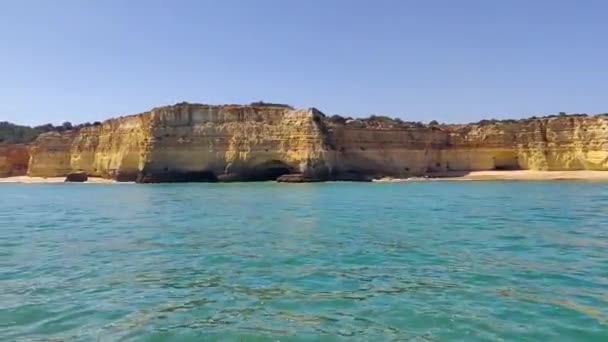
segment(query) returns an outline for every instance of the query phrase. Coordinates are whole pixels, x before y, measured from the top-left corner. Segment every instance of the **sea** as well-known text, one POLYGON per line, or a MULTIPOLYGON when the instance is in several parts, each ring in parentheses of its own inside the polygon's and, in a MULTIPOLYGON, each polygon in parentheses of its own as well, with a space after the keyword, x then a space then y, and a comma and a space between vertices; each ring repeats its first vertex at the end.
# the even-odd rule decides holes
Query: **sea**
POLYGON ((608 341, 608 183, 557 181, 553 182, 457 181, 415 181, 398 183, 345 183, 278 184, 273 182, 217 184, 0 184, 0 341, 516 341, 608 341))

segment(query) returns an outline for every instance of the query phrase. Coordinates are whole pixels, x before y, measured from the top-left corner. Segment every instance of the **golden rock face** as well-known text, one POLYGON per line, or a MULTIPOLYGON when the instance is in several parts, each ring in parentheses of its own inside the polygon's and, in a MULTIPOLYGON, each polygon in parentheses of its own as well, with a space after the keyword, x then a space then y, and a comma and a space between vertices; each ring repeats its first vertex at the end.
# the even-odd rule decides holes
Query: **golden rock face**
POLYGON ((154 109, 144 113, 109 120, 99 125, 84 128, 77 132, 42 134, 31 146, 28 176, 63 176, 72 171, 85 171, 88 175, 132 181, 139 175, 175 174, 204 172, 220 179, 247 180, 273 179, 283 173, 297 173, 324 178, 344 174, 361 174, 371 176, 396 176, 422 175, 435 172, 515 169, 548 170, 608 170, 608 116, 568 116, 483 124, 430 126, 399 124, 380 125, 360 120, 336 123, 314 108, 301 110, 282 105, 233 105, 215 106, 186 103, 154 109))
POLYGON ((70 162, 71 156, 71 144, 77 134, 78 133, 70 131, 61 133, 57 132, 51 132, 40 135, 30 147, 30 157, 27 175, 34 177, 58 177, 65 176, 73 170, 70 162))
POLYGON ((323 136, 318 123, 322 118, 321 114, 312 109, 298 110, 283 106, 223 106, 184 105, 156 109, 151 112, 152 126, 148 153, 143 169, 149 172, 168 172, 173 171, 186 172, 206 170, 218 175, 229 174, 253 175, 269 168, 285 168, 292 172, 307 172, 324 165, 324 155, 323 136))
POLYGON ((23 144, 5 144, 7 145, 0 144, 0 177, 22 176, 26 174, 29 161, 29 151, 27 146, 23 144))
POLYGON ((72 171, 84 171, 93 176, 134 180, 140 172, 153 173, 209 171, 217 175, 233 174, 245 179, 255 177, 271 169, 286 172, 323 172, 325 167, 323 136, 319 126, 323 115, 314 109, 296 110, 286 106, 215 106, 182 104, 173 106, 157 108, 145 113, 109 120, 100 125, 83 128, 79 132, 42 134, 32 145, 29 176, 62 176, 72 171))
POLYGON ((440 157, 440 149, 444 146, 447 136, 446 132, 425 127, 372 126, 356 120, 345 124, 329 124, 328 140, 332 150, 331 157, 333 171, 337 173, 361 173, 373 176, 400 176, 424 174, 438 162, 440 157))
POLYGON ((513 123, 501 123, 481 126, 471 125, 450 134, 450 147, 444 151, 444 161, 465 170, 519 169, 540 170, 608 170, 608 116, 564 116, 559 117, 524 120, 513 123))
POLYGON ((151 129, 151 118, 149 112, 115 119, 108 120, 100 125, 83 128, 74 137, 70 144, 70 163, 72 170, 85 171, 88 175, 106 178, 124 178, 128 180, 133 179, 142 168, 148 155, 151 129))
POLYGON ((423 175, 434 172, 529 169, 530 170, 608 170, 608 116, 565 116, 480 125, 476 124, 443 126, 439 128, 427 127, 371 127, 367 125, 356 124, 334 125, 331 135, 336 147, 335 158, 335 167, 344 170, 357 170, 379 175, 401 176, 405 174, 423 175))

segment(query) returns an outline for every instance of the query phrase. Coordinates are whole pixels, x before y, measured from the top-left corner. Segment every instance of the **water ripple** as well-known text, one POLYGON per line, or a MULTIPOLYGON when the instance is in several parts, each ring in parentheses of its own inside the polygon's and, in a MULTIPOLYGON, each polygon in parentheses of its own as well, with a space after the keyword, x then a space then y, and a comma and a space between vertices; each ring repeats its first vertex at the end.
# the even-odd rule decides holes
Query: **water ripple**
POLYGON ((583 182, 483 182, 411 182, 392 184, 363 184, 335 183, 292 186, 270 183, 131 186, 113 185, 80 186, 75 184, 31 185, 3 184, 0 208, 0 340, 33 341, 311 341, 439 341, 458 340, 477 341, 608 340, 608 229, 608 185, 583 182))

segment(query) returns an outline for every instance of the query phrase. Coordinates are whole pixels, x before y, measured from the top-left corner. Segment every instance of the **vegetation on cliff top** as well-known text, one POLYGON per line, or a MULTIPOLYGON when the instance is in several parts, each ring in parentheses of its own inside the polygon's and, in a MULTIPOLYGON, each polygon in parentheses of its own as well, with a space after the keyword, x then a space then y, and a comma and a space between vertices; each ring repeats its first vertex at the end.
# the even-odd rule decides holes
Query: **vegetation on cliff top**
MULTIPOLYGON (((516 119, 485 119, 467 124, 452 124, 440 123, 436 120, 432 120, 427 124, 415 121, 405 121, 399 118, 395 118, 383 115, 374 115, 364 118, 360 118, 344 117, 340 115, 334 115, 327 117, 328 121, 334 124, 338 124, 343 125, 351 123, 361 123, 371 127, 391 128, 392 127, 426 128, 437 129, 447 129, 460 128, 466 126, 476 125, 483 126, 495 124, 510 124, 535 120, 555 118, 563 118, 586 117, 591 115, 584 114, 560 112, 557 114, 553 114, 542 116, 533 116, 528 118, 516 119)), ((608 116, 608 112, 603 114, 598 114, 598 116, 608 116)))
POLYGON ((60 132, 72 130, 78 130, 82 128, 99 124, 99 122, 95 122, 94 124, 86 123, 74 126, 69 122, 64 122, 62 125, 56 126, 52 124, 47 124, 33 127, 14 124, 3 120, 0 124, 0 143, 8 143, 12 144, 25 143, 29 143, 35 140, 40 134, 56 131, 60 132))
POLYGON ((277 103, 276 103, 261 101, 254 102, 251 103, 251 106, 256 106, 275 107, 288 108, 292 109, 294 108, 287 104, 277 103))
MULTIPOLYGON (((84 127, 96 126, 102 124, 100 122, 90 123, 86 123, 74 126, 69 122, 65 122, 61 125, 46 124, 34 127, 19 125, 4 121, 0 121, 0 143, 29 143, 33 141, 41 134, 53 131, 62 132, 72 130, 79 130, 84 127)), ((361 123, 369 126, 378 127, 405 127, 418 128, 429 127, 435 129, 468 126, 461 124, 444 124, 433 120, 427 124, 421 122, 411 121, 405 121, 399 118, 394 118, 383 115, 372 115, 366 118, 359 118, 345 117, 338 115, 327 116, 329 122, 342 125, 352 123, 361 123)), ((533 116, 529 118, 521 119, 485 119, 467 125, 479 125, 504 124, 522 122, 533 120, 560 117, 587 117, 587 114, 568 114, 564 112, 556 114, 537 117, 533 116)), ((279 107, 292 108, 288 105, 284 104, 259 101, 249 104, 253 106, 279 107)), ((190 105, 186 101, 175 105, 190 105)), ((605 113, 598 116, 608 116, 608 113, 605 113)))
MULTIPOLYGON (((271 107, 286 108, 293 109, 293 107, 287 104, 280 103, 266 102, 261 100, 254 102, 250 103, 249 105, 255 107, 271 107)), ((233 106, 242 107, 248 105, 237 104, 231 104, 215 105, 199 103, 191 103, 186 101, 182 101, 174 104, 173 106, 229 106, 233 106)), ((170 106, 166 106, 164 107, 160 107, 158 108, 172 107, 170 106)))
MULTIPOLYGON (((513 123, 529 121, 534 120, 554 118, 565 117, 588 117, 589 115, 584 113, 578 114, 580 113, 571 113, 569 114, 565 112, 560 112, 557 114, 553 114, 541 116, 533 116, 528 118, 518 119, 484 119, 477 122, 471 123, 472 124, 481 125, 485 125, 501 123, 505 124, 509 123, 513 123)), ((606 113, 604 114, 597 114, 603 116, 607 115, 606 113)))
POLYGON ((393 118, 388 116, 382 115, 372 115, 368 117, 364 118, 359 118, 345 117, 338 115, 333 115, 327 118, 329 121, 335 124, 348 124, 354 122, 359 122, 369 126, 384 127, 418 127, 416 128, 426 127, 425 123, 414 121, 405 121, 399 118, 393 118))

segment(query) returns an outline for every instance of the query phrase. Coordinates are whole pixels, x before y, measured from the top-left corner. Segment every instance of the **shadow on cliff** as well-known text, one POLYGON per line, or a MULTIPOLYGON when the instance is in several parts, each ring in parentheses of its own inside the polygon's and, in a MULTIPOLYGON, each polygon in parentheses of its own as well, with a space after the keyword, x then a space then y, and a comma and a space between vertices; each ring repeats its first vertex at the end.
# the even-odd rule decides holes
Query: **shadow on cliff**
POLYGON ((178 183, 201 182, 217 182, 218 178, 212 171, 203 171, 181 172, 177 171, 155 172, 149 172, 143 171, 137 176, 136 183, 178 183))
POLYGON ((472 171, 456 170, 451 170, 449 171, 435 171, 427 172, 424 176, 431 178, 446 178, 457 177, 461 177, 469 175, 472 171))
POLYGON ((285 163, 279 160, 271 160, 252 166, 231 166, 227 168, 227 172, 218 176, 218 180, 222 182, 241 182, 264 181, 273 181, 284 175, 293 173, 293 169, 285 163))
POLYGON ((286 164, 276 159, 253 166, 233 167, 227 172, 218 175, 212 171, 205 170, 201 171, 142 171, 137 177, 135 181, 138 183, 175 183, 198 182, 242 182, 265 181, 273 181, 284 175, 293 173, 293 170, 286 164))

